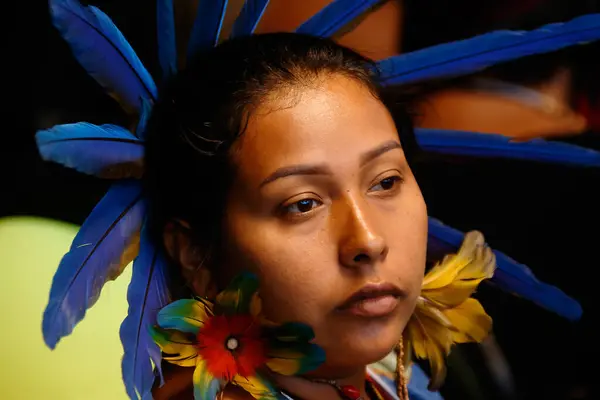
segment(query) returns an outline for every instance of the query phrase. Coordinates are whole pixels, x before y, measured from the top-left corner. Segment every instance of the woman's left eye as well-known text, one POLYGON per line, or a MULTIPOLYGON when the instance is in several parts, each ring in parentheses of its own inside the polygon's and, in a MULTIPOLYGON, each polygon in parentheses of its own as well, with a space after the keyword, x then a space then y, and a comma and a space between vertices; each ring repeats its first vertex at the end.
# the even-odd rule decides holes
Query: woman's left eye
POLYGON ((402 180, 403 179, 399 176, 391 176, 381 180, 370 188, 369 191, 373 192, 394 190, 402 180))

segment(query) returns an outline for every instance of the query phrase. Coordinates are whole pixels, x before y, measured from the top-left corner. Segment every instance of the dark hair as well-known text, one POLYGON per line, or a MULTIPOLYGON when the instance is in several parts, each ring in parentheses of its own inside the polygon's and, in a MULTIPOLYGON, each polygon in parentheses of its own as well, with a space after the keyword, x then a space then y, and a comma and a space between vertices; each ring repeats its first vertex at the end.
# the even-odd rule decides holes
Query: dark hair
MULTIPOLYGON (((251 36, 230 40, 198 56, 162 90, 148 123, 146 144, 144 185, 149 202, 149 214, 151 230, 160 244, 165 224, 175 218, 189 222, 193 239, 205 250, 214 248, 221 236, 220 228, 227 196, 234 172, 229 153, 236 139, 242 135, 249 117, 257 106, 269 96, 289 96, 295 87, 318 84, 332 74, 341 74, 355 80, 369 89, 373 95, 383 100, 382 93, 377 84, 377 73, 371 61, 327 39, 287 33, 279 33, 251 36)), ((393 112, 404 148, 414 147, 410 121, 404 111, 393 112)))

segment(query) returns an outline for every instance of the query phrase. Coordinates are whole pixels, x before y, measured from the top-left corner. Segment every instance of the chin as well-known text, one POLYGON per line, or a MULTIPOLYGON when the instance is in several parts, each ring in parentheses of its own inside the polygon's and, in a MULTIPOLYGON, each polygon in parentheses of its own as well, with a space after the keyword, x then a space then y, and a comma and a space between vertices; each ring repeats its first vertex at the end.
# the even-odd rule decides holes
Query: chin
POLYGON ((334 365, 345 368, 349 368, 363 366, 376 362, 382 359, 391 352, 401 339, 403 330, 406 322, 397 319, 389 320, 382 319, 370 321, 366 320, 352 327, 347 327, 336 336, 332 335, 328 337, 328 345, 326 349, 327 364, 334 365))

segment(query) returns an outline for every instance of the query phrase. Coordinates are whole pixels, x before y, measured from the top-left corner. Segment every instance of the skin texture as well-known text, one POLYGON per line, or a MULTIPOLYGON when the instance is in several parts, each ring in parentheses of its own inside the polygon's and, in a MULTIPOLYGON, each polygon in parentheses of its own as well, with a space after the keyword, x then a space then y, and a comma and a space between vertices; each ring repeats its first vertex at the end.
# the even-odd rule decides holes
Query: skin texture
MULTIPOLYGON (((419 188, 404 157, 393 121, 386 108, 362 85, 344 76, 322 76, 318 81, 300 88, 286 88, 274 94, 252 114, 246 131, 234 147, 232 157, 238 171, 229 196, 225 222, 224 265, 218 265, 222 274, 211 278, 219 287, 240 270, 249 270, 258 274, 263 284, 260 292, 267 317, 277 321, 300 321, 314 327, 317 342, 326 351, 326 363, 314 375, 334 379, 363 389, 365 366, 382 358, 397 344, 414 308, 424 274, 427 231, 427 211, 419 188), (337 309, 346 299, 367 284, 385 282, 395 285, 400 291, 398 306, 387 316, 367 318, 353 315, 337 309), (298 165, 311 166, 310 174, 292 175, 273 179, 274 174, 298 165)), ((337 398, 334 390, 327 385, 311 383, 301 378, 275 378, 280 386, 306 399, 337 398)), ((183 271, 193 266, 197 250, 188 245, 178 245, 183 271)), ((178 390, 168 383, 155 393, 156 398, 189 398, 188 396, 172 397, 178 390)), ((227 389, 225 399, 246 398, 246 394, 227 389)), ((193 287, 211 287, 205 280, 193 287)), ((191 375, 191 369, 174 373, 191 375)))

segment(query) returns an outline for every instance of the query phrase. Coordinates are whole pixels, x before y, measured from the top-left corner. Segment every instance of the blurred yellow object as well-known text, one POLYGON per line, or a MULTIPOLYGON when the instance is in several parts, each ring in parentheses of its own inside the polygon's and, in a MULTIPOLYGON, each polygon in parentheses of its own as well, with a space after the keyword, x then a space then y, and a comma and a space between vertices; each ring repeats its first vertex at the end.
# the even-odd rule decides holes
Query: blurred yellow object
POLYGON ((121 378, 121 360, 123 352, 119 337, 119 327, 127 312, 126 292, 131 276, 131 268, 127 268, 120 278, 106 285, 98 302, 88 312, 85 319, 75 328, 73 334, 61 340, 53 352, 46 346, 41 333, 42 315, 48 298, 51 282, 62 255, 67 251, 77 231, 77 226, 42 218, 22 217, 0 218, 0 264, 2 268, 2 276, 0 280, 0 330, 0 400, 42 399, 79 400, 118 400, 127 398, 121 378))

